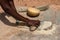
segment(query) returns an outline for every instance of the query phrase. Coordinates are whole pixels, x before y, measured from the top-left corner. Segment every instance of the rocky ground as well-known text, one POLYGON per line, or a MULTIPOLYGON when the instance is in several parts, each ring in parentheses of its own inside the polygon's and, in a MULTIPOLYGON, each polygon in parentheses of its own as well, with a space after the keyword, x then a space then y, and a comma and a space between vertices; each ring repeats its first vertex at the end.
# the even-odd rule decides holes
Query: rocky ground
MULTIPOLYGON (((19 24, 21 25, 17 25, 15 24, 16 20, 12 17, 9 15, 5 13, 4 13, 2 9, 0 11, 0 40, 60 40, 60 34, 59 36, 60 32, 59 33, 60 29, 60 4, 59 6, 60 2, 59 4, 60 1, 58 0, 55 1, 51 0, 53 1, 49 0, 50 1, 46 0, 44 1, 42 0, 41 1, 41 5, 46 3, 47 5, 49 2, 49 9, 45 11, 41 11, 40 15, 39 16, 35 18, 31 18, 26 15, 26 12, 23 13, 21 12, 18 13, 25 17, 32 19, 36 19, 34 20, 38 19, 42 21, 50 21, 54 23, 56 26, 57 24, 56 28, 55 33, 51 34, 53 35, 48 34, 50 35, 40 34, 36 34, 38 35, 33 34, 33 32, 29 32, 31 31, 25 29, 25 27, 28 27, 26 25, 22 25, 22 23, 19 24), (52 4, 51 5, 51 3, 52 3, 52 4), (56 6, 56 4, 57 4, 57 5, 56 6)), ((14 1, 18 3, 15 3, 16 7, 18 9, 17 7, 19 7, 23 4, 21 2, 21 5, 20 5, 17 0, 16 1, 14 1)), ((28 2, 24 0, 19 1, 21 0, 18 1, 22 2, 20 1, 25 1, 27 4, 28 2)), ((38 3, 40 3, 36 1, 38 0, 34 0, 38 3)), ((36 6, 35 2, 34 5, 36 6)), ((31 1, 34 2, 33 0, 31 1)), ((30 6, 32 5, 27 5, 30 6)), ((28 1, 29 1, 30 0, 28 0, 28 1)), ((40 7, 40 4, 39 5, 40 7)), ((37 4, 37 6, 38 6, 38 5, 37 4)), ((40 0, 39 0, 39 1, 40 1, 40 0)))

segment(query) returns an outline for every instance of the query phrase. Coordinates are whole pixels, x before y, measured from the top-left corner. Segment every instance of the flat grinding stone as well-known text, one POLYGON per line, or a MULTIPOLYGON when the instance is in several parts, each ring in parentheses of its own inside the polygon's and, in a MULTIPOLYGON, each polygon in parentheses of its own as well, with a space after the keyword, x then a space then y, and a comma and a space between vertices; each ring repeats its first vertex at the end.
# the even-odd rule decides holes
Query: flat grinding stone
MULTIPOLYGON (((48 21, 42 21, 41 23, 40 21, 40 26, 38 28, 40 30, 50 30, 52 27, 52 22, 48 21)), ((31 26, 31 30, 37 29, 36 28, 35 26, 31 26)))
POLYGON ((42 21, 39 28, 42 30, 47 29, 48 29, 53 25, 52 22, 48 21, 42 21))
POLYGON ((48 34, 46 35, 51 34, 55 33, 56 25, 52 24, 52 22, 48 21, 42 21, 40 26, 38 27, 39 28, 32 33, 37 34, 48 34))

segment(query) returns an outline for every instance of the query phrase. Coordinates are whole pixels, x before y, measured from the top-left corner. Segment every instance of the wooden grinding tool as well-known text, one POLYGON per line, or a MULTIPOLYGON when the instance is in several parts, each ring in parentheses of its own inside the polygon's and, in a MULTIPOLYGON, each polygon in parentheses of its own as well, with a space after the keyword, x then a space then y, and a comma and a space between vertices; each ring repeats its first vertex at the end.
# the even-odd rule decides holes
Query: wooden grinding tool
POLYGON ((29 7, 27 10, 27 15, 31 17, 35 17, 39 16, 40 12, 41 11, 35 8, 29 7))

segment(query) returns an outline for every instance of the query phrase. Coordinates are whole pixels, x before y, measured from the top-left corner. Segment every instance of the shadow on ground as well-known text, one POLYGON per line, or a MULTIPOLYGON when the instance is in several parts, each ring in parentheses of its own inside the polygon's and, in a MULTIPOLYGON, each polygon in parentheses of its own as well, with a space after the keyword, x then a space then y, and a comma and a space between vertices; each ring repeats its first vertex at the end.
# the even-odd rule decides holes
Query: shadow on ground
POLYGON ((4 16, 6 16, 10 17, 11 16, 5 13, 1 13, 0 16, 0 20, 5 24, 10 26, 25 26, 27 25, 23 22, 20 22, 19 25, 15 24, 17 23, 12 23, 4 16))

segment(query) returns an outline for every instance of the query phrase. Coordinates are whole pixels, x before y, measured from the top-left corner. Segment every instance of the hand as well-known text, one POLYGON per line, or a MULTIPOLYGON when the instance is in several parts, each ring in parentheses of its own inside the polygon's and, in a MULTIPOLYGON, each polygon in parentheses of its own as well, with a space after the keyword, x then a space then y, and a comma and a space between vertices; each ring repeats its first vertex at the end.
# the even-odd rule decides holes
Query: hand
POLYGON ((36 27, 40 25, 40 21, 38 20, 29 20, 27 23, 28 26, 36 26, 36 27))
POLYGON ((40 21, 38 20, 29 20, 27 23, 27 24, 30 28, 30 31, 33 31, 37 29, 40 24, 40 21))

